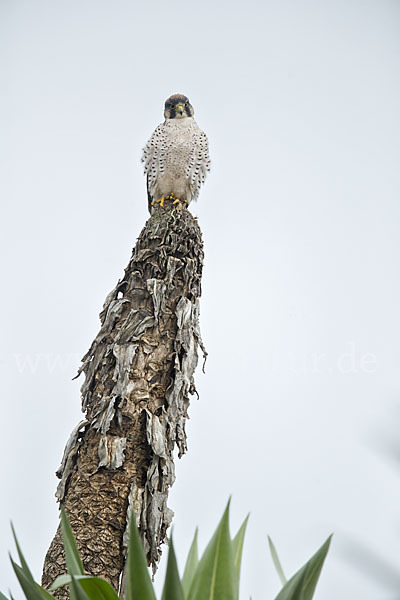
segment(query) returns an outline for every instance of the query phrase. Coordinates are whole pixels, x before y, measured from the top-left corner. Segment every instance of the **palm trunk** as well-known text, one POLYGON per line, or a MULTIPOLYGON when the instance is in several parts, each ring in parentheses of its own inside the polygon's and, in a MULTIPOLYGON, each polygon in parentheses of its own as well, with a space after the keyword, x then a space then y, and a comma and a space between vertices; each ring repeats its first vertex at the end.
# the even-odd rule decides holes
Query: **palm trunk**
MULTIPOLYGON (((173 513, 167 506, 168 491, 174 480, 173 448, 177 445, 180 457, 186 450, 185 425, 190 394, 196 393, 193 376, 198 360, 197 351, 199 344, 205 356, 199 329, 199 303, 203 257, 201 232, 196 220, 187 209, 177 210, 169 206, 156 208, 140 235, 123 278, 107 297, 101 315, 101 328, 84 359, 78 374, 85 372, 85 379, 82 389, 82 408, 86 417, 72 433, 65 450, 61 466, 57 474, 60 478, 56 496, 64 505, 78 544, 86 573, 106 578, 118 590, 125 557, 127 524, 132 508, 135 512, 149 563, 155 571, 173 513)), ((59 528, 45 557, 42 583, 47 589, 66 569, 59 528)), ((68 598, 66 589, 55 592, 56 598, 68 598)))

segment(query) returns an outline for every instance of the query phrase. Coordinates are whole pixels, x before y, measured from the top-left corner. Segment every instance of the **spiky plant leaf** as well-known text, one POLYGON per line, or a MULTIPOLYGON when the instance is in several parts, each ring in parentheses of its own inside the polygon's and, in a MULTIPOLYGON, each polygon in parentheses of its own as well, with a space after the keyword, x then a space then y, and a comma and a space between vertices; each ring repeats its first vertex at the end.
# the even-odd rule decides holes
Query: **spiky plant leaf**
POLYGON ((15 573, 22 588, 27 600, 54 600, 52 595, 48 592, 42 588, 35 582, 30 579, 26 574, 23 568, 16 564, 10 556, 11 562, 15 573))
POLYGON ((234 561, 237 578, 238 584, 238 588, 239 586, 240 578, 240 574, 242 555, 245 534, 249 516, 248 514, 243 523, 235 536, 232 541, 233 552, 234 556, 234 561))
MULTIPOLYGON (((78 576, 74 576, 75 581, 79 583, 80 585, 90 598, 95 598, 99 600, 118 600, 118 596, 116 592, 109 582, 101 578, 87 575, 82 575, 78 576)), ((50 589, 52 591, 72 582, 72 577, 68 574, 57 577, 50 589)))
POLYGON ((118 600, 118 596, 116 592, 109 582, 103 579, 98 577, 82 576, 77 576, 75 579, 81 586, 90 598, 94 600, 118 600))
POLYGON ((61 508, 61 529, 68 573, 71 575, 84 575, 84 568, 77 548, 75 539, 63 506, 61 508))
POLYGON ((271 554, 275 567, 276 570, 281 581, 282 585, 284 585, 287 583, 287 579, 285 575, 282 567, 275 547, 269 535, 268 538, 269 546, 271 554))
POLYGON ((70 584, 71 580, 71 576, 68 574, 63 574, 59 576, 58 576, 50 587, 50 591, 53 591, 68 584, 70 584))
POLYGON ((316 586, 317 585, 321 570, 329 548, 332 536, 330 536, 317 552, 313 556, 284 586, 278 595, 275 600, 310 600, 313 598, 316 586))
POLYGON ((185 597, 181 582, 179 575, 176 557, 173 544, 172 534, 169 543, 169 548, 167 566, 164 587, 162 596, 162 600, 185 600, 185 597))
POLYGON ((132 511, 130 526, 130 532, 128 546, 126 586, 126 600, 156 600, 155 594, 147 568, 147 563, 142 544, 136 524, 136 519, 132 511))
POLYGON ((25 559, 19 544, 18 541, 13 524, 11 522, 11 528, 18 554, 21 564, 21 568, 25 575, 27 579, 34 583, 34 579, 32 574, 25 559))
POLYGON ((0 592, 0 600, 9 600, 5 595, 0 592))
POLYGON ((189 590, 188 600, 237 600, 238 594, 238 588, 236 572, 234 562, 232 543, 229 531, 229 501, 222 518, 200 561, 189 590))
POLYGON ((196 528, 194 536, 189 552, 186 563, 182 580, 182 585, 184 592, 186 598, 189 592, 190 586, 193 580, 194 575, 198 565, 199 560, 198 557, 198 528, 196 528))
POLYGON ((74 596, 77 600, 96 600, 96 596, 93 596, 89 597, 79 584, 73 574, 71 574, 70 594, 71 600, 74 596))

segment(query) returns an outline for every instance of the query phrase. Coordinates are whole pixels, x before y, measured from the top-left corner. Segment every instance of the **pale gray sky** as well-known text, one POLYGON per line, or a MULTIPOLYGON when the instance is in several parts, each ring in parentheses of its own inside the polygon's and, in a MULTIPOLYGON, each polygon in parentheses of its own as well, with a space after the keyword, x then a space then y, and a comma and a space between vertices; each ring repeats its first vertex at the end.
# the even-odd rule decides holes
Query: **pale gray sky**
POLYGON ((204 234, 206 258, 203 286, 201 325, 209 356, 206 375, 197 372, 200 401, 192 400, 188 430, 189 453, 177 464, 177 480, 170 497, 180 569, 197 524, 202 549, 216 525, 229 495, 233 495, 231 524, 234 531, 251 511, 243 558, 242 599, 273 599, 280 587, 267 550, 267 533, 274 539, 288 575, 294 573, 333 531, 335 535, 315 600, 393 600, 400 595, 400 469, 393 452, 400 418, 399 275, 400 3, 386 0, 191 2, 0 0, 0 140, 1 246, 3 280, 1 338, 2 406, 0 524, 0 589, 21 598, 6 552, 13 548, 9 520, 14 522, 23 547, 37 577, 59 517, 54 497, 57 469, 67 437, 80 418, 79 381, 70 381, 99 327, 98 315, 105 297, 121 275, 147 216, 147 199, 140 161, 141 149, 162 116, 164 99, 176 91, 189 95, 200 127, 208 133, 213 169, 195 207, 204 234), (398 569, 397 596, 392 578, 349 565, 348 540, 359 542, 398 569))

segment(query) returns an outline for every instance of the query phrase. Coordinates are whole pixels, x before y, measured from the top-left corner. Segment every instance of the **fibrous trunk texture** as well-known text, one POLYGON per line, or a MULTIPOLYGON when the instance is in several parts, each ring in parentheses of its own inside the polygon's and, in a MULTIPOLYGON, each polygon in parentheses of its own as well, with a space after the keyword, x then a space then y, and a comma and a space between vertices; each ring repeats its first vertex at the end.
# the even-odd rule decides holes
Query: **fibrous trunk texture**
MULTIPOLYGON (((175 443, 181 456, 186 450, 185 424, 190 395, 196 392, 193 377, 198 360, 198 345, 204 352, 199 329, 199 301, 203 260, 202 237, 197 221, 188 210, 168 207, 157 207, 140 234, 123 278, 106 298, 101 316, 101 329, 84 358, 78 374, 84 371, 85 379, 82 388, 82 408, 86 416, 70 435, 57 476, 61 479, 55 494, 66 509, 87 574, 105 577, 117 590, 124 565, 127 524, 133 508, 135 512, 149 562, 155 570, 173 513, 167 506, 168 490, 175 480, 173 454, 175 443)), ((59 528, 45 557, 42 583, 47 589, 66 569, 61 536, 59 528)), ((56 598, 68 598, 67 589, 55 591, 56 598)))

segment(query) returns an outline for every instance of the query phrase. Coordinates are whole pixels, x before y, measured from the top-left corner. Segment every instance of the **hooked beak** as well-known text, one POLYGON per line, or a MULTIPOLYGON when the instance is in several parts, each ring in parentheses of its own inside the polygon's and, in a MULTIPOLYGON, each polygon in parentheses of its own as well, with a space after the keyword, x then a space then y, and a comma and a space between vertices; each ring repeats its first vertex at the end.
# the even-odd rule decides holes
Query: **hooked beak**
POLYGON ((176 112, 180 114, 182 116, 184 112, 184 107, 183 105, 180 105, 176 106, 176 112))

